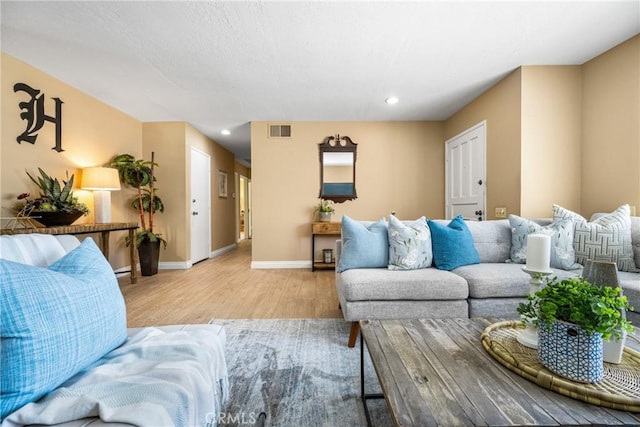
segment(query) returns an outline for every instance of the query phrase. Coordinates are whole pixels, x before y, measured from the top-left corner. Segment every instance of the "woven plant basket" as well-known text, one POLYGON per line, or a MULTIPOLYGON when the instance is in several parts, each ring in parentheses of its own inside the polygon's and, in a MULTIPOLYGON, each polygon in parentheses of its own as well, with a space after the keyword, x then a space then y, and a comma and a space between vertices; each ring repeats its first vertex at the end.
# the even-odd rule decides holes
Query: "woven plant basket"
POLYGON ((589 383, 601 381, 604 375, 603 354, 603 341, 601 335, 597 333, 590 335, 577 325, 557 320, 551 326, 551 330, 543 326, 539 327, 538 357, 541 363, 551 371, 561 376, 575 381, 589 383))

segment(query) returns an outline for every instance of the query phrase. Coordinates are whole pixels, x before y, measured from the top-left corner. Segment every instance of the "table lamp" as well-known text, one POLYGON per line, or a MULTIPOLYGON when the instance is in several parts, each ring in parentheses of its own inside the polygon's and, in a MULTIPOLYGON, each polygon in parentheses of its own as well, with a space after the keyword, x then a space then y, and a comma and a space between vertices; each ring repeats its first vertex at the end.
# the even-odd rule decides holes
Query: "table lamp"
POLYGON ((92 190, 94 199, 94 213, 95 223, 106 223, 111 222, 111 191, 120 190, 120 183, 117 169, 102 167, 92 167, 83 169, 82 176, 82 184, 81 188, 84 190, 92 190))

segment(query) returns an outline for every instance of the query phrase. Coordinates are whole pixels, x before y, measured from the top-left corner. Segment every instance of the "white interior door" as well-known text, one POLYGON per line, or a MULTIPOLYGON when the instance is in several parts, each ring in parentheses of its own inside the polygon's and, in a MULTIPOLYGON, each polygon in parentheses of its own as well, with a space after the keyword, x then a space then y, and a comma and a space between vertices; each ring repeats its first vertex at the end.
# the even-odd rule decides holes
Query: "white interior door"
POLYGON ((211 218, 211 189, 211 175, 210 168, 211 160, 209 155, 192 147, 191 150, 191 188, 190 201, 191 231, 191 263, 194 264, 197 262, 210 257, 211 249, 211 234, 210 230, 211 218))
POLYGON ((482 220, 486 218, 486 122, 483 121, 446 142, 446 195, 446 217, 450 219, 461 214, 468 220, 482 220))

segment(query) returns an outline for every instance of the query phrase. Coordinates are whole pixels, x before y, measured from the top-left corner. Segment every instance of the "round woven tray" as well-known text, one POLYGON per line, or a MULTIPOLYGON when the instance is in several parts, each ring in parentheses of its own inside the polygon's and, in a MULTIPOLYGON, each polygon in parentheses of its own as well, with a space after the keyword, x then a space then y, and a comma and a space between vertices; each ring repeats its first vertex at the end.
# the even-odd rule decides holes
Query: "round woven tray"
POLYGON ((529 348, 519 343, 516 339, 519 333, 524 327, 520 321, 512 320, 495 323, 487 327, 481 335, 481 340, 484 348, 500 363, 515 373, 535 383, 540 386, 578 400, 601 406, 632 412, 640 412, 640 352, 625 347, 621 364, 604 363, 604 379, 597 383, 577 383, 559 376, 549 371, 538 361, 536 349, 529 348))

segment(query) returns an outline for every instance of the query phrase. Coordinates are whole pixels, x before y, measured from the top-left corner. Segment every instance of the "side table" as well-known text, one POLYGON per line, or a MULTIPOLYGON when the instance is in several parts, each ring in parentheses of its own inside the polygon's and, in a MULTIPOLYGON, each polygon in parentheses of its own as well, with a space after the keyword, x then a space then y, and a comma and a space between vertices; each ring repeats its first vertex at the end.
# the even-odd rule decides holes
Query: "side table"
POLYGON ((336 266, 334 260, 330 263, 325 263, 324 260, 320 261, 315 261, 315 240, 316 236, 320 236, 341 235, 341 222, 312 222, 312 246, 311 251, 312 271, 319 269, 335 269, 336 266))

